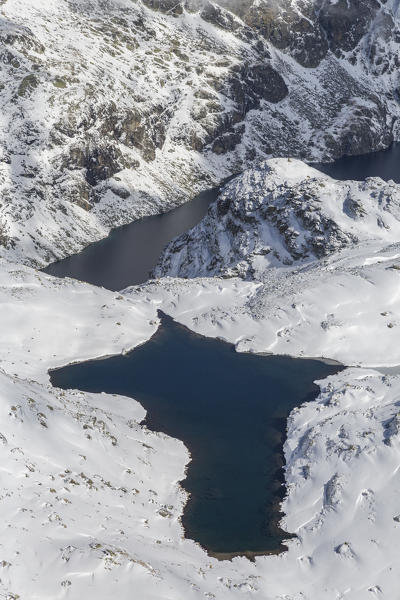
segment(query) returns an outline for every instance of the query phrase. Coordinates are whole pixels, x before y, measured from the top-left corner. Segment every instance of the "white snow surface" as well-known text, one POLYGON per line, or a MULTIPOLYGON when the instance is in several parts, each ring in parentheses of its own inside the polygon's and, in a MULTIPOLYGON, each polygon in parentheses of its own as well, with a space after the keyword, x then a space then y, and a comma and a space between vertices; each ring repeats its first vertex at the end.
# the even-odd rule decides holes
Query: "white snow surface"
MULTIPOLYGON (((262 600, 359 600, 398 597, 400 525, 400 378, 368 367, 399 365, 400 287, 400 250, 398 230, 398 187, 374 180, 363 184, 337 184, 321 175, 327 189, 319 215, 336 223, 346 239, 321 258, 318 253, 280 255, 283 240, 275 235, 276 264, 253 258, 249 280, 216 278, 163 279, 117 294, 70 280, 58 280, 1 258, 0 268, 0 516, 0 596, 7 600, 108 599, 167 600, 255 598, 262 600), (53 389, 47 369, 76 361, 123 352, 149 339, 156 329, 158 307, 199 333, 232 341, 239 351, 269 352, 336 359, 353 366, 321 383, 320 398, 291 412, 285 449, 288 497, 283 501, 283 528, 296 535, 283 555, 219 562, 183 536, 180 520, 186 496, 178 485, 190 457, 182 443, 140 426, 145 412, 133 399, 53 389), (368 212, 352 217, 337 205, 348 193, 368 212), (373 207, 374 189, 393 200, 391 206, 373 207)), ((0 170, 0 255, 16 262, 40 265, 74 252, 107 234, 111 227, 168 208, 250 163, 279 152, 318 160, 343 154, 348 138, 360 137, 371 148, 382 147, 398 136, 397 65, 398 2, 393 0, 381 5, 374 22, 352 57, 328 55, 315 70, 300 66, 291 55, 264 43, 265 54, 257 50, 259 39, 235 16, 232 27, 224 29, 187 10, 177 17, 128 0, 1 0, 0 36, 2 40, 0 170), (234 121, 240 108, 223 88, 237 68, 257 66, 266 57, 287 83, 290 94, 276 103, 261 98, 257 107, 234 121), (222 122, 231 119, 241 139, 233 151, 218 154, 210 148, 222 122), (89 183, 87 171, 115 153, 111 175, 89 183), (372 45, 390 58, 381 70, 367 59, 372 45), (388 37, 381 36, 378 20, 393 17, 388 37)), ((266 169, 247 173, 229 187, 265 182, 273 165, 275 180, 293 190, 314 173, 296 162, 286 183, 276 160, 266 169)))
MULTIPOLYGON (((376 597, 394 600, 398 593, 400 526, 400 376, 384 374, 370 367, 400 365, 400 349, 396 343, 400 317, 400 244, 396 242, 396 202, 384 213, 392 229, 376 228, 373 241, 357 229, 358 240, 318 259, 312 256, 286 265, 260 269, 258 279, 220 278, 160 279, 116 293, 68 279, 60 280, 27 267, 0 260, 0 393, 1 509, 0 562, 0 594, 9 600, 55 600, 59 598, 108 600, 117 593, 119 599, 166 600, 256 598, 263 600, 363 600, 376 597), (222 562, 208 556, 194 541, 184 539, 180 519, 187 497, 179 485, 190 457, 181 442, 140 426, 146 411, 130 398, 55 389, 49 384, 48 369, 76 361, 124 352, 148 340, 158 327, 157 309, 161 309, 196 332, 234 342, 238 350, 331 358, 352 366, 320 383, 320 398, 291 411, 285 448, 287 496, 282 505, 284 530, 297 535, 282 555, 257 557, 253 564, 244 557, 222 562)), ((395 200, 398 187, 375 180, 366 184, 343 184, 372 210, 373 193, 383 187, 395 200)), ((284 174, 293 189, 310 169, 296 162, 284 174)), ((329 194, 322 203, 321 215, 326 204, 336 219, 340 212, 329 194)), ((344 189, 325 177, 327 187, 340 195, 344 189)), ((282 161, 274 164, 276 178, 282 161)))
MULTIPOLYGON (((28 268, 1 262, 1 337, 0 410, 1 485, 0 588, 3 598, 37 600, 86 597, 106 600, 117 593, 122 600, 134 597, 143 600, 167 600, 252 598, 289 600, 384 597, 393 599, 397 593, 400 496, 398 473, 400 453, 399 416, 400 378, 354 367, 322 382, 320 398, 291 412, 286 447, 288 497, 283 504, 285 529, 298 535, 284 555, 259 557, 253 564, 243 557, 221 562, 207 556, 198 545, 184 538, 179 520, 186 497, 178 485, 189 457, 181 442, 147 430, 139 425, 145 413, 138 403, 128 398, 55 389, 48 384, 47 368, 77 360, 121 352, 148 339, 157 327, 156 309, 161 307, 196 330, 186 300, 196 298, 200 329, 214 335, 224 319, 214 311, 218 303, 228 310, 238 296, 252 298, 260 285, 232 280, 164 280, 127 291, 124 296, 70 280, 58 280, 28 268), (173 291, 177 310, 173 311, 167 295, 173 291), (214 325, 203 315, 213 313, 214 325)), ((241 323, 246 330, 251 316, 241 323)))

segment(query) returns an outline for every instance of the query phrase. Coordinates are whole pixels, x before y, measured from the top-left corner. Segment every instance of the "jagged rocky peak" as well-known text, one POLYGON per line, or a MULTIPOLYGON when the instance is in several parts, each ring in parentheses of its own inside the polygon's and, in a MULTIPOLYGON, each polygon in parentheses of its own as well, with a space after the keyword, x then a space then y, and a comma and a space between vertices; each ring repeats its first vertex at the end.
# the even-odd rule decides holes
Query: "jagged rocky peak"
POLYGON ((259 278, 268 267, 296 264, 322 258, 342 249, 369 240, 381 240, 386 243, 396 242, 400 234, 400 187, 392 182, 387 183, 378 178, 369 178, 363 182, 335 180, 300 161, 291 159, 271 159, 239 176, 226 185, 204 219, 191 230, 170 243, 164 252, 154 273, 158 277, 166 275, 184 277, 213 276, 235 276, 259 278))

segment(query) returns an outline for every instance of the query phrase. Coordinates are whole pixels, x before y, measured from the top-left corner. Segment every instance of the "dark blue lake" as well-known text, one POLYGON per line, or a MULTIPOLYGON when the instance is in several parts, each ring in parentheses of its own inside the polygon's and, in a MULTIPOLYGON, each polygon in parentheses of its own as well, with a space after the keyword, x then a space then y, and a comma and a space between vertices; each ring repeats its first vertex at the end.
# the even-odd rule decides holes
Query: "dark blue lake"
POLYGON ((316 397, 319 388, 312 382, 342 370, 340 366, 326 364, 317 360, 295 359, 283 356, 266 356, 236 353, 233 346, 225 342, 196 335, 164 315, 159 330, 148 342, 126 355, 72 365, 50 372, 53 386, 93 392, 106 392, 129 396, 138 400, 148 412, 145 422, 149 429, 163 432, 184 442, 192 457, 183 486, 192 495, 184 511, 183 522, 187 537, 198 542, 211 553, 228 555, 276 552, 283 549, 282 541, 290 536, 279 528, 280 503, 285 493, 283 482, 283 449, 288 415, 293 408, 316 397))
POLYGON ((108 237, 91 244, 81 252, 51 264, 42 271, 57 277, 70 277, 115 291, 120 290, 130 285, 139 284, 148 280, 150 272, 155 266, 163 249, 172 239, 193 227, 206 215, 209 204, 217 198, 219 191, 219 187, 201 193, 191 201, 163 214, 147 217, 117 228, 111 231, 108 237))

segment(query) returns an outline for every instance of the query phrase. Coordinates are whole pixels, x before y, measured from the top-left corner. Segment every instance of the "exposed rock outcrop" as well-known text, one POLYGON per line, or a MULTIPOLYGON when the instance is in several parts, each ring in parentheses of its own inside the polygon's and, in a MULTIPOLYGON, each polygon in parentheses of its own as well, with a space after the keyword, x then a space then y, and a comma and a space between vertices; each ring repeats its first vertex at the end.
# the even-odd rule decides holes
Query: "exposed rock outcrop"
POLYGON ((323 258, 345 248, 370 239, 382 240, 388 243, 397 241, 400 236, 400 188, 393 183, 386 183, 378 178, 368 178, 365 182, 345 181, 336 181, 299 161, 290 159, 271 159, 258 167, 242 174, 225 186, 216 202, 210 206, 207 216, 198 225, 169 244, 153 274, 186 277, 213 276, 235 276, 259 278, 268 267, 294 264, 323 258))

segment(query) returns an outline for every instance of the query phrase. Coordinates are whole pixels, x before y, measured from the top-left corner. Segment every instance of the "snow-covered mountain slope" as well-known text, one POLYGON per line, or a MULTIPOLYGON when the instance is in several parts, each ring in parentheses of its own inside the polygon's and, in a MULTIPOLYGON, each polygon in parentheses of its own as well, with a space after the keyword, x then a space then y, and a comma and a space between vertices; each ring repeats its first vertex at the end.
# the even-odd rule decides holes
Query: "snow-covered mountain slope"
POLYGON ((387 243, 399 241, 400 237, 400 187, 392 182, 386 183, 378 178, 369 178, 364 182, 334 180, 300 161, 289 159, 271 159, 237 177, 224 187, 216 202, 211 205, 205 218, 191 230, 171 242, 164 251, 154 272, 155 276, 204 277, 217 275, 261 278, 268 267, 286 265, 324 257, 340 250, 366 241, 387 243))
POLYGON ((187 452, 181 443, 163 435, 150 433, 138 424, 146 415, 141 406, 131 399, 107 395, 95 395, 58 390, 48 384, 48 367, 90 356, 111 354, 141 343, 150 337, 157 327, 157 320, 152 320, 154 312, 145 302, 133 304, 118 294, 68 280, 59 280, 1 261, 1 329, 0 410, 1 488, 0 595, 10 600, 72 598, 110 598, 115 588, 115 580, 124 572, 125 584, 118 594, 122 598, 131 597, 132 590, 127 581, 134 581, 139 597, 144 586, 148 598, 156 598, 163 587, 161 574, 171 543, 177 560, 180 554, 181 532, 179 517, 185 497, 175 482, 183 476, 187 452), (154 550, 159 552, 156 566, 154 550))
POLYGON ((347 7, 313 0, 270 3, 262 0, 240 3, 219 2, 236 11, 237 15, 212 2, 192 0, 3 0, 0 5, 0 51, 2 66, 0 77, 1 126, 0 131, 0 255, 39 266, 77 251, 90 242, 106 235, 109 228, 169 208, 256 161, 274 155, 294 156, 317 160, 384 147, 398 134, 397 69, 399 46, 399 20, 396 0, 380 3, 370 0, 358 0, 347 7))
POLYGON ((243 174, 228 184, 201 223, 169 245, 161 259, 157 274, 196 278, 187 280, 167 278, 151 282, 145 287, 157 297, 160 293, 166 311, 199 333, 222 337, 236 344, 239 350, 334 358, 346 364, 400 365, 400 355, 395 340, 400 317, 399 293, 400 247, 399 211, 400 187, 392 182, 387 183, 373 177, 363 182, 338 182, 297 161, 285 159, 273 159, 243 174), (224 277, 201 278, 205 273, 224 277), (236 274, 243 278, 229 280, 236 274))
POLYGON ((20 265, 12 264, 0 258, 0 296, 1 310, 0 367, 11 374, 48 382, 47 369, 78 360, 84 360, 94 356, 104 356, 121 353, 145 341, 156 331, 158 322, 155 313, 143 299, 133 305, 118 293, 111 293, 99 288, 70 279, 56 279, 20 265))
POLYGON ((385 248, 379 243, 362 245, 305 266, 272 268, 266 270, 262 281, 245 281, 235 278, 159 279, 137 288, 128 288, 127 292, 139 298, 144 294, 162 306, 164 311, 193 330, 203 335, 222 338, 236 345, 238 351, 267 352, 297 356, 331 358, 348 365, 381 366, 400 366, 400 351, 397 342, 400 320, 399 278, 400 274, 400 244, 396 243, 385 248))
POLYGON ((131 580, 140 598, 156 598, 163 585, 160 573, 165 567, 164 562, 171 544, 176 560, 180 557, 181 529, 178 519, 185 496, 174 482, 182 477, 187 454, 182 444, 163 435, 151 434, 138 424, 146 413, 139 405, 130 399, 106 395, 94 396, 77 392, 66 392, 7 375, 0 371, 1 514, 0 567, 1 571, 0 592, 3 598, 39 600, 65 598, 87 598, 110 599, 118 579, 120 587, 119 598, 129 598, 131 580))
MULTIPOLYGON (((117 352, 140 343, 151 336, 157 326, 156 311, 162 304, 160 289, 169 282, 187 291, 175 299, 189 298, 188 289, 197 283, 199 323, 205 310, 201 289, 215 280, 164 281, 120 295, 69 280, 60 280, 2 261, 1 302, 13 312, 0 311, 2 357, 6 357, 0 372, 0 418, 1 480, 0 593, 9 600, 55 600, 63 598, 109 600, 117 589, 119 599, 162 600, 257 598, 261 600, 335 600, 340 596, 358 600, 376 596, 392 600, 397 592, 400 497, 397 474, 400 452, 398 405, 400 378, 364 369, 349 369, 321 383, 320 398, 292 412, 286 446, 288 496, 284 502, 284 526, 299 537, 289 541, 287 554, 259 557, 252 563, 243 557, 221 562, 207 556, 196 544, 183 538, 179 519, 185 498, 178 484, 189 456, 180 442, 141 428, 144 411, 133 399, 53 389, 48 383, 47 368, 72 361, 117 352), (54 334, 48 323, 58 326, 54 334)), ((220 280, 220 286, 247 286, 247 294, 257 285, 235 280, 220 280)))
MULTIPOLYGON (((320 399, 292 411, 285 448, 288 497, 283 501, 284 527, 299 538, 290 540, 286 554, 219 562, 183 536, 180 518, 186 498, 179 486, 189 455, 181 443, 139 426, 145 412, 133 399, 52 389, 47 369, 76 361, 125 351, 147 340, 156 331, 158 307, 198 332, 235 342, 237 349, 335 358, 349 365, 400 365, 400 352, 396 336, 400 322, 398 215, 398 187, 375 180, 360 184, 337 184, 323 176, 316 192, 315 174, 294 161, 288 182, 281 181, 284 162, 275 161, 252 176, 257 187, 275 180, 270 202, 282 228, 262 212, 265 191, 252 197, 245 185, 249 172, 229 187, 238 194, 221 218, 243 228, 240 244, 228 236, 223 247, 215 224, 206 231, 218 241, 223 274, 242 273, 254 279, 163 279, 117 294, 69 280, 57 280, 27 267, 0 260, 0 421, 1 479, 0 594, 8 600, 109 599, 117 594, 120 600, 230 600, 240 598, 267 600, 363 600, 374 597, 393 600, 398 592, 400 524, 399 423, 400 377, 354 367, 322 382, 320 399), (246 234, 249 215, 263 251, 246 234), (298 198, 307 199, 309 215, 301 211, 298 198), (268 258, 276 250, 273 269, 268 258)), ((398 18, 396 1, 353 0, 333 2, 248 0, 244 2, 181 0, 0 0, 1 112, 0 145, 0 255, 38 266, 77 250, 119 224, 163 210, 250 164, 273 155, 302 157, 315 160, 383 147, 398 135, 398 18)), ((195 269, 210 264, 207 252, 195 269)))

